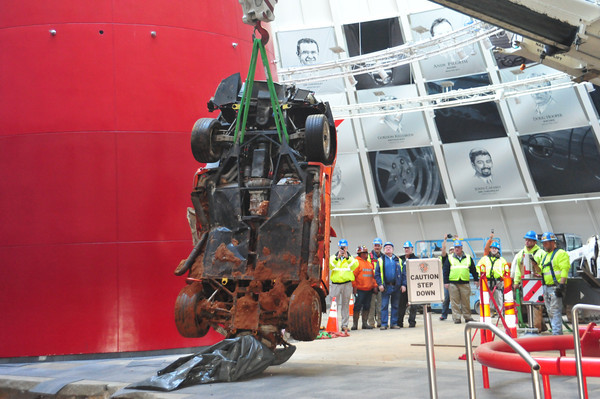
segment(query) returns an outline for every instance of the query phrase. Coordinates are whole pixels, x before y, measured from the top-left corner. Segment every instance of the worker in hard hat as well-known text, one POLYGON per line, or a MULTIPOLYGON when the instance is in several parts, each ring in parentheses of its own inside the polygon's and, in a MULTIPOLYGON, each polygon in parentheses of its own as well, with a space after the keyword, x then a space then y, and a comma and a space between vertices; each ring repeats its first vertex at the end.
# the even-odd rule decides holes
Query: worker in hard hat
MULTIPOLYGON (((403 323, 405 314, 408 306, 409 308, 409 316, 408 320, 410 329, 416 327, 416 317, 418 306, 416 305, 409 305, 408 296, 408 292, 406 291, 400 294, 399 304, 398 325, 400 327, 404 327, 403 323)), ((400 256, 404 270, 406 267, 406 263, 408 259, 417 259, 417 257, 414 253, 414 247, 411 241, 406 241, 403 245, 404 255, 400 256)), ((403 273, 406 273, 405 269, 403 273)))
POLYGON ((497 306, 496 310, 498 314, 502 313, 504 282, 503 276, 505 268, 509 265, 501 255, 500 243, 497 241, 493 241, 490 245, 490 253, 480 258, 480 259, 476 267, 481 279, 482 272, 485 273, 488 282, 489 292, 493 292, 493 296, 497 306))
POLYGON ((539 265, 544 285, 544 303, 549 317, 553 335, 562 335, 562 323, 563 297, 566 292, 566 286, 570 264, 569 254, 564 250, 557 248, 557 239, 554 233, 547 232, 542 235, 541 241, 544 248, 544 254, 539 265))
MULTIPOLYGON (((442 265, 445 263, 448 258, 448 256, 454 254, 454 248, 452 244, 448 250, 446 244, 448 239, 452 239, 455 237, 451 234, 446 234, 442 240, 440 260, 442 265)), ((442 313, 439 320, 446 320, 450 307, 450 298, 449 293, 447 288, 445 286, 444 291, 444 300, 442 306, 442 313)))
MULTIPOLYGON (((377 288, 376 293, 374 293, 371 298, 371 302, 368 319, 368 325, 375 327, 381 327, 381 293, 377 288)), ((372 241, 373 248, 370 253, 370 259, 375 269, 378 259, 385 255, 382 252, 383 247, 383 243, 382 239, 377 237, 372 241)))
POLYGON ((353 271, 355 279, 352 284, 355 297, 353 316, 353 323, 352 330, 357 330, 361 313, 362 313, 362 329, 374 329, 368 323, 368 318, 371 301, 371 297, 374 292, 378 292, 378 287, 374 275, 374 267, 369 258, 369 252, 366 246, 359 246, 357 249, 357 258, 358 265, 353 271))
POLYGON ((358 264, 355 258, 350 255, 348 251, 348 241, 342 238, 338 243, 338 250, 335 255, 330 256, 330 280, 331 284, 330 295, 335 298, 339 311, 339 316, 341 320, 340 326, 342 331, 346 333, 349 331, 349 308, 350 298, 352 294, 352 283, 354 280, 354 270, 358 264))
POLYGON ((379 290, 382 294, 381 316, 382 320, 381 330, 387 329, 389 324, 390 328, 395 329, 400 327, 397 326, 398 320, 398 306, 400 293, 406 291, 406 276, 403 272, 400 259, 393 253, 394 249, 394 244, 388 241, 384 245, 384 255, 378 261, 375 270, 375 278, 377 282, 379 290), (391 318, 389 318, 389 308, 391 305, 391 318))
MULTIPOLYGON (((511 267, 511 276, 513 279, 513 283, 515 292, 520 287, 522 278, 526 269, 532 271, 541 262, 544 252, 537 244, 537 233, 532 230, 526 232, 524 236, 525 244, 524 248, 516 254, 516 255, 513 259, 511 267)), ((547 330, 546 324, 543 321, 543 308, 539 305, 529 305, 533 307, 533 324, 529 325, 537 328, 540 333, 547 330)))
POLYGON ((466 322, 473 321, 471 314, 470 303, 471 290, 470 285, 470 275, 472 275, 475 281, 478 281, 478 274, 471 256, 463 252, 463 242, 457 239, 454 243, 454 253, 449 255, 443 267, 444 283, 445 287, 449 290, 453 320, 455 324, 461 324, 461 314, 466 322))

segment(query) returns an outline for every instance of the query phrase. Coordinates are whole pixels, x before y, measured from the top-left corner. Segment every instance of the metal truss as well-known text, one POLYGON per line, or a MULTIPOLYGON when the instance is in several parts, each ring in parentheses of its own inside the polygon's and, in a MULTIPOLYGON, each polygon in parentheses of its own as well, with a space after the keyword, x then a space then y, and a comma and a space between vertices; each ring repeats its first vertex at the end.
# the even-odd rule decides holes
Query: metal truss
POLYGON ((413 43, 407 43, 403 45, 372 53, 328 62, 312 66, 279 69, 280 82, 287 84, 297 84, 346 77, 352 80, 354 75, 366 73, 384 73, 385 69, 389 69, 421 60, 443 53, 461 48, 499 33, 501 29, 479 21, 441 36, 413 43))
POLYGON ((467 89, 449 90, 445 92, 432 95, 384 101, 354 104, 350 105, 333 106, 332 111, 336 119, 346 119, 370 117, 393 114, 394 115, 405 113, 475 104, 494 101, 565 88, 572 87, 577 84, 569 80, 565 81, 570 76, 563 73, 529 78, 510 82, 467 89), (550 82, 555 82, 550 86, 546 85, 550 82))

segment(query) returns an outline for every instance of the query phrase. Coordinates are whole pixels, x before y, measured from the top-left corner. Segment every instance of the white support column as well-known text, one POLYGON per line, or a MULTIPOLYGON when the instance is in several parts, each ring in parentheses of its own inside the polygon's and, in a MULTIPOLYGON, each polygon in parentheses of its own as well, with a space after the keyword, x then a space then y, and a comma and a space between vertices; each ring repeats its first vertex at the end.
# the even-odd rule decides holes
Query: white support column
MULTIPOLYGON (((449 175, 443 154, 440 140, 437 133, 437 128, 433 120, 433 111, 429 111, 429 115, 425 114, 425 119, 430 136, 431 141, 438 165, 442 183, 446 196, 457 234, 462 237, 467 237, 467 232, 461 212, 457 208, 456 200, 453 193, 450 183, 449 175)), ((427 93, 421 69, 419 64, 416 62, 411 64, 419 95, 426 95, 427 93)), ((404 14, 400 16, 404 38, 408 41, 413 39, 409 21, 407 15, 404 14)))
POLYGON ((510 248, 511 256, 512 254, 513 258, 516 253, 511 239, 510 238, 510 231, 506 222, 506 221, 503 210, 500 206, 498 209, 503 227, 506 232, 506 238, 501 239, 506 240, 508 245, 503 245, 503 253, 504 255, 506 251, 506 248, 510 248))
MULTIPOLYGON (((363 129, 359 119, 352 119, 351 121, 359 157, 368 200, 371 212, 374 214, 373 220, 376 233, 379 237, 385 237, 385 230, 381 218, 378 213, 376 190, 373 181, 367 153, 367 149, 365 145, 363 129)), ((345 43, 342 28, 342 23, 339 11, 344 5, 342 0, 330 0, 330 6, 334 27, 335 34, 338 45, 345 43)), ((347 99, 349 104, 358 104, 355 87, 346 79, 344 79, 347 99)), ((348 54, 346 52, 341 54, 341 58, 347 58, 348 54)))
MULTIPOLYGON (((511 114, 505 100, 499 100, 497 104, 504 122, 508 137, 519 168, 529 196, 533 204, 533 209, 540 227, 542 231, 553 231, 550 219, 544 205, 540 201, 538 194, 530 174, 526 160, 522 150, 519 138, 513 122, 511 114)), ((497 68, 489 70, 490 79, 492 84, 499 84, 500 80, 497 68)), ((483 51, 484 56, 488 64, 493 63, 494 61, 489 51, 483 51)))

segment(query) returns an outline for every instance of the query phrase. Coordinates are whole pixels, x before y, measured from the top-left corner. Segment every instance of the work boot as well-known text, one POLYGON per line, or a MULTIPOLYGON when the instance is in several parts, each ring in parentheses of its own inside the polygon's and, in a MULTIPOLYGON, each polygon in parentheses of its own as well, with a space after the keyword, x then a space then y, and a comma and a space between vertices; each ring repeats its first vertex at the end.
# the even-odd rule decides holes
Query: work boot
POLYGON ((363 311, 362 314, 362 329, 373 329, 373 327, 368 324, 368 312, 363 311))
POLYGON ((351 330, 356 330, 358 329, 359 317, 360 316, 358 312, 355 311, 353 314, 353 324, 351 328, 351 330))

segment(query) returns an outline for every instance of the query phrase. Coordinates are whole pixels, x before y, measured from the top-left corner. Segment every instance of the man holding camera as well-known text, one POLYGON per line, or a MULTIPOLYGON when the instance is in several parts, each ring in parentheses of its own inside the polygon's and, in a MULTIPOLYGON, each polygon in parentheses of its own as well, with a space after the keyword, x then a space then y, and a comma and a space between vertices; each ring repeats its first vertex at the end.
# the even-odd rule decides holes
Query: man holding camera
POLYGON ((551 232, 547 232, 542 235, 541 241, 545 252, 539 265, 544 285, 544 303, 549 317, 553 335, 562 335, 562 313, 563 307, 562 298, 566 291, 566 283, 570 266, 570 261, 568 253, 565 250, 557 248, 557 237, 551 232))

